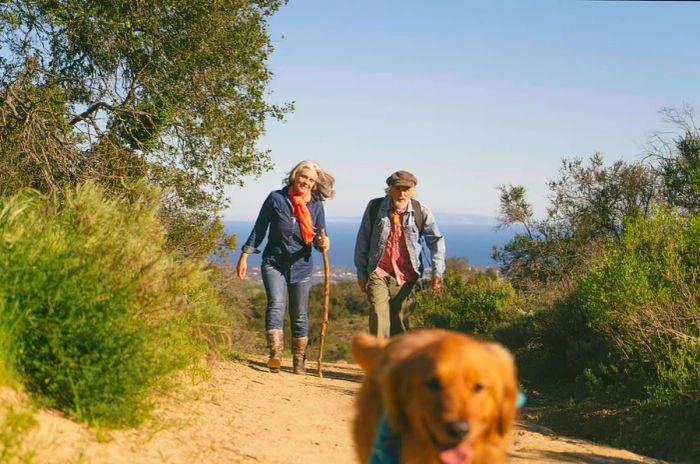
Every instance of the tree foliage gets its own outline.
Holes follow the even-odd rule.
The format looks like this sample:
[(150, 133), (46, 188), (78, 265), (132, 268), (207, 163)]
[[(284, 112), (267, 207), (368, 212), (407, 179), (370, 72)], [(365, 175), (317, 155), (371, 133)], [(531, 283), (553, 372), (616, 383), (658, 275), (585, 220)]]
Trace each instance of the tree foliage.
[(6, 194), (28, 186), (59, 196), (70, 185), (92, 178), (114, 189), (122, 189), (124, 179), (147, 177), (166, 189), (165, 201), (172, 221), (204, 225), (225, 202), (224, 187), (230, 184), (241, 184), (243, 176), (260, 173), (271, 165), (268, 153), (255, 148), (267, 118), (281, 118), (290, 107), (268, 104), (265, 93), (271, 74), (265, 63), (273, 49), (265, 20), (278, 9), (283, 0), (256, 0), (252, 1), (208, 0), (193, 2), (182, 0), (37, 0), (12, 0), (0, 3), (0, 46), (4, 52), (0, 60), (0, 191)]
[(516, 289), (524, 311), (498, 329), (496, 336), (516, 353), (523, 381), (539, 389), (551, 381), (570, 390), (576, 396), (598, 394), (628, 406), (629, 411), (620, 415), (620, 423), (629, 421), (629, 434), (622, 426), (620, 437), (641, 450), (696, 457), (700, 450), (687, 444), (699, 441), (693, 426), (700, 416), (700, 328), (698, 288), (700, 257), (700, 135), (690, 107), (664, 109), (665, 118), (679, 130), (674, 135), (658, 134), (652, 139), (642, 162), (618, 162), (606, 167), (598, 153), (588, 160), (564, 160), (557, 179), (549, 182), (549, 206), (543, 219), (535, 219), (523, 186), (501, 186), (501, 226), (522, 225), (523, 231), (493, 253), (503, 274)]
[(657, 163), (657, 169), (663, 183), (663, 194), (667, 202), (691, 213), (700, 212), (700, 133), (695, 122), (693, 109), (686, 104), (680, 108), (667, 108), (663, 110), (666, 120), (679, 129), (682, 135), (676, 137), (670, 140), (662, 134), (655, 135), (649, 145), (647, 155)]
[(658, 195), (657, 181), (651, 169), (643, 164), (618, 161), (606, 168), (601, 154), (595, 153), (586, 163), (580, 158), (564, 159), (558, 178), (548, 183), (550, 204), (543, 220), (533, 219), (532, 207), (526, 202), (524, 186), (501, 186), (500, 224), (505, 227), (520, 223), (526, 229), (494, 252), (494, 258), (500, 263), (502, 271), (516, 287), (523, 289), (560, 282), (585, 266), (589, 259), (597, 253), (600, 241), (606, 237), (618, 237), (623, 233), (625, 217), (637, 215), (646, 216)]
[[(649, 363), (655, 368), (655, 363), (677, 344), (700, 347), (700, 323), (698, 283), (700, 232), (700, 215), (687, 217), (671, 211), (666, 207), (655, 211), (649, 218), (631, 217), (623, 239), (604, 246), (603, 259), (584, 275), (577, 290), (577, 300), (584, 310), (590, 326), (614, 340), (626, 362)], [(700, 392), (695, 392), (696, 399), (700, 400)], [(696, 347), (695, 354), (700, 356), (700, 351)], [(673, 316), (662, 321), (667, 316)]]

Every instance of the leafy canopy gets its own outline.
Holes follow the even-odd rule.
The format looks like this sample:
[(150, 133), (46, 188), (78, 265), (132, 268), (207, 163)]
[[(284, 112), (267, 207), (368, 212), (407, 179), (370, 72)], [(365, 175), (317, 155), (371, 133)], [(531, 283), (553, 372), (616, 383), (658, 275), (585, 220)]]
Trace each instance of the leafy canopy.
[(652, 138), (646, 151), (647, 156), (657, 164), (657, 173), (662, 180), (664, 197), (667, 202), (680, 208), (689, 213), (700, 213), (700, 132), (695, 121), (695, 113), (693, 108), (686, 103), (679, 108), (671, 107), (662, 109), (666, 121), (678, 129), (682, 135), (674, 137), (671, 141), (665, 134), (657, 134)]
[(167, 189), (166, 202), (172, 210), (201, 219), (225, 205), (224, 186), (242, 183), (242, 176), (256, 175), (270, 167), (269, 154), (255, 147), (268, 117), (281, 118), (291, 107), (269, 104), (264, 97), (271, 75), (266, 62), (273, 49), (265, 20), (279, 8), (283, 0), (232, 1), (228, 0), (31, 0), (11, 0), (0, 3), (0, 146), (0, 191), (7, 194), (27, 185), (49, 193), (62, 193), (68, 185), (92, 178), (119, 190), (123, 178), (147, 177)]
[(598, 242), (607, 237), (618, 237), (623, 233), (625, 217), (639, 215), (646, 216), (651, 206), (658, 197), (658, 183), (650, 168), (640, 163), (626, 163), (619, 160), (606, 168), (601, 154), (595, 153), (586, 163), (580, 158), (564, 159), (557, 179), (548, 182), (550, 204), (545, 218), (541, 220), (533, 219), (532, 207), (526, 202), (524, 186), (501, 186), (500, 224), (504, 227), (519, 224), (523, 226), (525, 233), (519, 233), (501, 248), (494, 251), (494, 259), (500, 263), (501, 270), (516, 288), (529, 289), (542, 285), (547, 286), (569, 278), (575, 272), (585, 269), (589, 261), (598, 251)]

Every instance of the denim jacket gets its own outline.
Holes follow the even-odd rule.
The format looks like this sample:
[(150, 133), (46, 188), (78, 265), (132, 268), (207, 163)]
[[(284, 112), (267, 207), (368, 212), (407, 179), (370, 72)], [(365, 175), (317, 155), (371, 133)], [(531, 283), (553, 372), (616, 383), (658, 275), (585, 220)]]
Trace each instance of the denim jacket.
[[(313, 269), (311, 246), (304, 243), (301, 234), (301, 230), (297, 219), (294, 215), (291, 200), (286, 187), (270, 193), (264, 202), (258, 215), (252, 232), (242, 247), (242, 251), (249, 254), (261, 252), (257, 249), (263, 240), (269, 227), (268, 241), (263, 252), (262, 265), (269, 264), (286, 274), (289, 283), (295, 283), (311, 276)], [(312, 197), (307, 206), (318, 238), (322, 229), (325, 229), (325, 215), (322, 201)]]
[[(391, 201), (388, 195), (381, 201), (374, 227), (370, 227), (370, 204), (366, 207), (356, 239), (354, 261), (357, 271), (357, 280), (367, 280), (369, 275), (376, 269), (386, 246), (391, 225), (390, 217)], [(441, 277), (445, 269), (445, 242), (432, 214), (425, 206), (421, 204), (424, 220), (422, 236), (425, 240), (432, 259), (432, 275)], [(419, 232), (415, 222), (412, 202), (408, 201), (407, 212), (403, 217), (404, 236), (414, 270), (418, 275), (422, 275), (423, 267), (421, 260), (421, 248)]]

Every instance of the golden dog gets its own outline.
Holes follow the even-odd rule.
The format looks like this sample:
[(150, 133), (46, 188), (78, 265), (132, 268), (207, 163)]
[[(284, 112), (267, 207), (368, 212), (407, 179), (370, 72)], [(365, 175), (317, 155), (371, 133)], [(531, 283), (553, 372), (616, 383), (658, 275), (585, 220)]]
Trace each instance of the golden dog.
[(419, 330), (403, 334), (388, 341), (380, 340), (367, 334), (356, 334), (352, 341), (352, 355), (366, 374), (357, 399), (357, 411), (353, 426), (354, 440), (360, 463), (368, 463), (376, 443), (377, 424), (383, 419), (391, 434), (397, 438), (398, 448), (394, 462), (408, 464), (496, 464), (505, 462), (516, 409), (517, 385), (515, 364), (512, 355), (499, 344), (480, 341), (460, 333), (443, 330)]

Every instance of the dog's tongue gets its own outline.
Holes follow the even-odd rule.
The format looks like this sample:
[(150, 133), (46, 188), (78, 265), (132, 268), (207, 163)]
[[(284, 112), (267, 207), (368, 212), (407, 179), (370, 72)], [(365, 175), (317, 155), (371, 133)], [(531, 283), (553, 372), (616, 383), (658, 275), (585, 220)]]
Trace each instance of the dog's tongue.
[(443, 464), (470, 464), (473, 458), (473, 451), (471, 446), (467, 443), (463, 443), (455, 447), (441, 451), (439, 454), (440, 459)]

